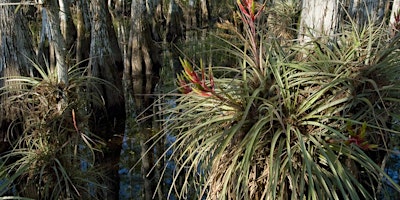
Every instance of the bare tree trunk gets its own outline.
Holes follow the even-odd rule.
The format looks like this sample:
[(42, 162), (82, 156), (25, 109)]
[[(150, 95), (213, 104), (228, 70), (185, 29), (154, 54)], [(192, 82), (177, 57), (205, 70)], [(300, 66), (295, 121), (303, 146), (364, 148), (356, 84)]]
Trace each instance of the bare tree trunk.
[(67, 49), (70, 49), (75, 41), (76, 33), (76, 29), (72, 19), (71, 10), (70, 12), (71, 1), (69, 0), (59, 0), (60, 10), (59, 9), (60, 25), (61, 30)]
[(388, 0), (350, 0), (349, 5), (349, 13), (351, 18), (361, 27), (366, 25), (369, 23), (380, 23), (384, 17), (385, 13), (385, 9), (388, 2)]
[(186, 38), (188, 40), (190, 38), (196, 37), (195, 30), (197, 28), (198, 28), (197, 22), (196, 9), (196, 1), (194, 0), (188, 0), (188, 4), (186, 9), (184, 9), (185, 26)]
[(182, 11), (178, 5), (176, 4), (175, 0), (170, 0), (169, 2), (167, 15), (166, 16), (166, 28), (164, 42), (173, 42), (180, 39), (184, 36), (183, 28), (184, 20), (182, 16)]
[[(104, 86), (99, 90), (105, 101), (105, 105), (107, 112), (107, 117), (97, 122), (99, 122), (106, 126), (101, 128), (103, 133), (108, 135), (101, 135), (106, 138), (111, 137), (113, 130), (108, 129), (113, 126), (115, 120), (119, 121), (120, 120), (124, 121), (125, 116), (124, 105), (124, 101), (122, 93), (122, 74), (123, 68), (122, 55), (118, 45), (118, 42), (113, 28), (110, 14), (108, 10), (106, 2), (99, 0), (94, 0), (90, 2), (90, 8), (92, 15), (91, 40), (90, 49), (90, 72), (92, 76), (103, 79), (107, 81), (118, 89), (108, 86)], [(106, 129), (102, 128), (109, 127)]]
[[(124, 74), (127, 88), (127, 96), (133, 100), (129, 106), (131, 108), (129, 116), (136, 116), (140, 115), (146, 119), (142, 121), (138, 124), (140, 133), (139, 138), (141, 147), (142, 175), (144, 182), (143, 188), (145, 200), (153, 199), (153, 195), (155, 195), (157, 183), (155, 173), (152, 169), (155, 163), (155, 155), (149, 140), (152, 136), (153, 132), (152, 121), (152, 117), (148, 118), (152, 113), (152, 109), (150, 108), (154, 101), (153, 93), (155, 85), (158, 80), (158, 73), (160, 66), (159, 58), (161, 55), (153, 40), (160, 40), (157, 26), (148, 23), (149, 19), (153, 17), (149, 13), (150, 8), (159, 8), (159, 1), (134, 0), (131, 6), (131, 29), (129, 39), (127, 57), (125, 64), (125, 70)], [(157, 21), (155, 18), (153, 23)]]
[(45, 10), (46, 8), (48, 19), (48, 24), (50, 35), (49, 42), (54, 51), (55, 55), (56, 63), (56, 67), (58, 82), (60, 85), (64, 85), (64, 87), (68, 85), (68, 67), (66, 61), (66, 48), (64, 39), (61, 32), (60, 22), (59, 15), (59, 6), (57, 0), (48, 0), (44, 5)]
[[(11, 76), (26, 76), (28, 75), (33, 76), (33, 70), (32, 63), (28, 60), (30, 59), (34, 60), (34, 54), (32, 42), (32, 37), (28, 29), (26, 20), (20, 11), (16, 12), (16, 6), (0, 6), (0, 79), (0, 88), (6, 86), (5, 78)], [(13, 109), (3, 104), (5, 99), (9, 98), (10, 93), (5, 93), (1, 95), (0, 102), (0, 153), (8, 149), (9, 144), (6, 135), (9, 130), (10, 121), (14, 120), (19, 114)], [(0, 0), (0, 3), (5, 3), (10, 2), (7, 0)], [(7, 91), (0, 90), (1, 94), (2, 93)]]
[(91, 26), (89, 12), (88, 5), (86, 0), (78, 0), (76, 4), (76, 28), (77, 32), (76, 47), (76, 63), (82, 63), (79, 65), (83, 65), (84, 58), (85, 59), (89, 58), (89, 51), (86, 50), (90, 49), (90, 36)]
[(300, 26), (298, 38), (300, 43), (304, 44), (308, 42), (313, 38), (317, 38), (321, 36), (328, 36), (332, 38), (334, 33), (338, 30), (338, 6), (338, 0), (327, 0), (323, 1), (319, 0), (303, 0), (302, 5)]
[(125, 126), (125, 107), (123, 95), (122, 78), (123, 65), (121, 52), (119, 48), (117, 39), (112, 24), (111, 16), (108, 9), (107, 2), (103, 0), (92, 0), (90, 3), (90, 10), (92, 18), (90, 52), (89, 71), (90, 75), (104, 80), (113, 85), (101, 85), (90, 89), (99, 91), (104, 99), (105, 113), (102, 106), (93, 105), (94, 113), (92, 131), (107, 142), (108, 151), (103, 153), (102, 159), (99, 160), (99, 165), (103, 165), (108, 166), (106, 175), (109, 179), (108, 186), (108, 190), (104, 191), (107, 199), (118, 199), (119, 191), (119, 184), (118, 165), (121, 147), (121, 142), (123, 133)]
[(208, 26), (209, 21), (210, 17), (210, 7), (209, 3), (210, 4), (208, 0), (200, 0), (201, 19), (200, 22), (201, 20), (201, 27), (203, 27), (203, 28)]

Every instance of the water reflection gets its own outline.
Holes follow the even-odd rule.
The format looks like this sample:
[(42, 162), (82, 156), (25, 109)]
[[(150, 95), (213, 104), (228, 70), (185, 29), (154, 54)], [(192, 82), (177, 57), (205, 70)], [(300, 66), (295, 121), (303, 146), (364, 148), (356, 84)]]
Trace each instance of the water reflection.
[[(144, 182), (142, 178), (139, 163), (136, 168), (132, 168), (138, 162), (138, 158), (140, 155), (140, 147), (139, 142), (134, 136), (129, 134), (125, 134), (122, 145), (120, 164), (119, 174), (120, 178), (120, 188), (119, 195), (121, 200), (136, 199), (143, 199), (142, 193), (143, 195), (142, 187)], [(160, 172), (163, 174), (163, 181), (165, 181), (161, 184), (161, 188), (163, 185), (163, 193), (166, 200), (172, 181), (172, 176), (175, 166), (173, 162), (165, 160), (166, 165), (167, 167), (164, 172)], [(165, 145), (167, 149), (175, 140), (174, 136), (167, 135)], [(172, 154), (172, 149), (167, 151), (167, 158)], [(175, 200), (176, 198), (172, 193), (168, 199)]]

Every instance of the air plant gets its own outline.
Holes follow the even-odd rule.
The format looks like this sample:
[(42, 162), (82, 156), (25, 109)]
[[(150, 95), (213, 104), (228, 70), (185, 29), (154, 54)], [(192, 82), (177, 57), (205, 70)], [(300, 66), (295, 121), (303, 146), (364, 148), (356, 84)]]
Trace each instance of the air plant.
[[(95, 78), (85, 76), (85, 69), (72, 66), (69, 70), (69, 86), (58, 84), (56, 75), (32, 62), (40, 77), (6, 77), (2, 78), (10, 84), (1, 89), (1, 95), (8, 95), (7, 101), (2, 102), (2, 106), (12, 107), (19, 115), (12, 116), (13, 122), (10, 126), (10, 141), (12, 148), (0, 156), (1, 167), (0, 178), (3, 182), (0, 188), (0, 196), (10, 192), (15, 195), (37, 199), (55, 199), (64, 198), (68, 199), (93, 198), (101, 198), (100, 190), (106, 187), (101, 183), (104, 177), (101, 167), (95, 167), (95, 151), (100, 151), (96, 147), (102, 144), (101, 140), (88, 130), (89, 116), (87, 107), (88, 103), (99, 104), (101, 97), (97, 94), (91, 94), (93, 98), (88, 99), (88, 93), (85, 89), (90, 78), (90, 84), (108, 84)], [(21, 127), (23, 131), (11, 134), (15, 127)], [(61, 99), (64, 99), (64, 106), (58, 106)], [(85, 169), (80, 165), (85, 162)]]
[[(237, 1), (245, 28), (246, 37), (242, 37), (245, 50), (235, 46), (228, 50), (243, 60), (242, 65), (231, 67), (210, 67), (209, 71), (221, 70), (233, 76), (216, 76), (210, 71), (207, 77), (202, 63), (198, 70), (186, 60), (180, 60), (185, 72), (177, 78), (182, 93), (176, 100), (176, 106), (162, 111), (168, 116), (163, 133), (172, 133), (177, 139), (169, 149), (174, 153), (168, 159), (174, 160), (177, 166), (171, 192), (176, 192), (177, 198), (185, 198), (190, 192), (190, 188), (194, 188), (197, 199), (373, 199), (385, 193), (387, 185), (381, 184), (381, 179), (387, 180), (395, 191), (400, 192), (400, 187), (382, 169), (383, 158), (375, 155), (390, 149), (387, 138), (400, 136), (400, 132), (385, 125), (392, 123), (391, 117), (400, 115), (399, 103), (400, 81), (392, 74), (399, 74), (399, 37), (395, 37), (389, 44), (380, 42), (388, 36), (386, 31), (374, 26), (366, 26), (366, 30), (344, 29), (337, 45), (324, 44), (323, 40), (310, 41), (316, 46), (305, 55), (304, 48), (300, 43), (286, 48), (270, 40), (258, 41), (262, 34), (266, 34), (256, 23), (263, 7), (257, 11), (254, 0)], [(251, 47), (248, 55), (246, 47)]]
[(258, 35), (256, 31), (256, 23), (264, 8), (265, 4), (256, 10), (256, 2), (253, 0), (237, 0), (237, 3), (239, 8), (241, 12), (241, 17), (243, 24), (249, 28), (245, 28), (246, 32), (247, 32), (248, 40), (250, 43), (250, 49), (252, 53), (252, 57), (254, 58), (254, 62), (258, 70), (262, 70), (260, 57), (260, 49), (258, 39)]

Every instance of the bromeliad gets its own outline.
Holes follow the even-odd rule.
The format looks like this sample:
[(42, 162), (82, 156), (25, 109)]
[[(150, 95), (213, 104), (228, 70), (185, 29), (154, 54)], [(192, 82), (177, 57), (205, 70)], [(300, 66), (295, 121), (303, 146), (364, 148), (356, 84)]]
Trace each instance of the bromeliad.
[(244, 24), (245, 25), (249, 27), (246, 30), (251, 47), (250, 49), (253, 55), (255, 64), (256, 64), (257, 69), (262, 71), (262, 69), (260, 61), (260, 48), (258, 43), (258, 39), (256, 31), (256, 21), (262, 12), (265, 6), (265, 4), (263, 4), (256, 12), (256, 3), (252, 0), (237, 0), (237, 3), (239, 7), (241, 14), (241, 18)]
[(186, 60), (180, 58), (180, 61), (184, 69), (182, 73), (177, 75), (177, 81), (179, 86), (179, 91), (184, 94), (188, 94), (193, 92), (195, 94), (202, 97), (208, 97), (217, 99), (225, 104), (238, 109), (243, 109), (241, 103), (237, 102), (228, 94), (224, 94), (222, 95), (217, 93), (215, 89), (214, 76), (211, 67), (209, 68), (207, 77), (204, 66), (202, 61), (200, 59), (200, 75), (195, 71), (190, 63)]
[(263, 9), (264, 5), (256, 14), (255, 11), (255, 2), (252, 0), (237, 0), (237, 3), (241, 11), (246, 17), (247, 19), (252, 21), (254, 23), (255, 20), (260, 14)]
[[(193, 91), (194, 92), (199, 95), (204, 97), (208, 97), (213, 96), (214, 93), (215, 95), (215, 90), (213, 74), (211, 69), (209, 69), (209, 73), (208, 77), (209, 79), (208, 84), (207, 84), (204, 66), (202, 62), (203, 61), (200, 61), (201, 71), (201, 77), (199, 77), (197, 73), (194, 71), (192, 66), (187, 60), (181, 59), (180, 60), (180, 61), (184, 69), (183, 73), (184, 74), (176, 76), (178, 77), (178, 82), (181, 87), (180, 86), (180, 91), (185, 94), (187, 94)], [(189, 81), (191, 83), (186, 83), (185, 79)], [(191, 88), (190, 85), (194, 85)]]
[(362, 126), (359, 130), (354, 130), (356, 129), (352, 128), (350, 124), (347, 125), (347, 130), (349, 133), (349, 139), (343, 142), (347, 145), (354, 144), (364, 150), (370, 150), (375, 149), (379, 146), (375, 144), (369, 144), (369, 142), (366, 138), (366, 132), (367, 124), (364, 122)]

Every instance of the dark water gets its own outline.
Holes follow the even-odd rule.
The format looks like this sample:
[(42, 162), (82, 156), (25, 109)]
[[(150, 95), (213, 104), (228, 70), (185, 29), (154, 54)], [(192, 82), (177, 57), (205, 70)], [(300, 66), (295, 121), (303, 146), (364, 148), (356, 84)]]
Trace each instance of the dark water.
[[(141, 148), (138, 141), (134, 137), (130, 135), (125, 135), (123, 139), (121, 154), (119, 176), (120, 174), (120, 190), (119, 192), (120, 200), (142, 199), (142, 190), (143, 180), (140, 172), (131, 168), (137, 163)], [(172, 182), (172, 175), (175, 164), (171, 161), (167, 161), (166, 164), (167, 168), (165, 173), (163, 185), (167, 187), (164, 190), (165, 199), (167, 199), (168, 191), (170, 186)], [(175, 140), (174, 137), (168, 135), (165, 144), (167, 149)], [(172, 193), (168, 199), (175, 200), (176, 198)], [(172, 150), (167, 151), (167, 157), (171, 156)]]

